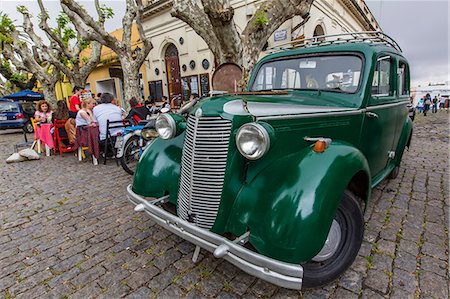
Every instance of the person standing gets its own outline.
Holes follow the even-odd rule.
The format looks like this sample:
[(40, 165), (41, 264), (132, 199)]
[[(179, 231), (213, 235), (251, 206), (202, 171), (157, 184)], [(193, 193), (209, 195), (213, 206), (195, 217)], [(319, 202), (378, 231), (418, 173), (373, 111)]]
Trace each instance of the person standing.
[(437, 96), (435, 96), (432, 101), (432, 113), (436, 113), (437, 112), (437, 108), (438, 102)]
[(424, 97), (422, 97), (418, 102), (417, 106), (418, 108), (418, 112), (419, 114), (422, 113), (422, 112), (424, 108)]
[(78, 86), (75, 86), (73, 89), (73, 94), (69, 100), (69, 114), (71, 118), (76, 118), (77, 111), (78, 112), (81, 108), (81, 102), (80, 97), (82, 92), (82, 88)]
[(424, 116), (426, 116), (428, 111), (429, 111), (430, 107), (432, 103), (431, 101), (431, 97), (429, 93), (427, 93), (425, 97), (424, 108)]

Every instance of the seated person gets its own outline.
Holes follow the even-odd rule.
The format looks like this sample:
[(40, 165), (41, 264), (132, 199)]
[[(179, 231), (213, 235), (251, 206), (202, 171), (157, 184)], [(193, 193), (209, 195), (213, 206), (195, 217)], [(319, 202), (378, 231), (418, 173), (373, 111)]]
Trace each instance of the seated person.
[(149, 110), (150, 114), (155, 114), (159, 113), (159, 110), (157, 106), (156, 105), (155, 101), (153, 99), (145, 101), (145, 105), (148, 110)]
[(171, 109), (170, 102), (167, 97), (168, 96), (163, 96), (162, 99), (162, 104), (160, 108), (163, 109), (161, 108), (166, 108)]
[(308, 74), (305, 79), (306, 81), (306, 87), (309, 89), (314, 89), (319, 88), (319, 85), (316, 79), (310, 74)]
[[(114, 98), (111, 93), (102, 93), (101, 100), (102, 104), (97, 105), (93, 109), (94, 120), (98, 124), (100, 133), (99, 138), (101, 143), (104, 143), (106, 136), (106, 132), (107, 120), (114, 121), (118, 121), (122, 120), (122, 113), (121, 108), (113, 104)], [(112, 136), (116, 136), (123, 128), (113, 128), (108, 131)]]
[(141, 105), (135, 97), (132, 97), (129, 102), (130, 104), (131, 109), (126, 117), (126, 119), (128, 119), (132, 121), (136, 125), (140, 122), (138, 121), (144, 120), (151, 114), (149, 110), (145, 107)]
[(77, 127), (90, 126), (96, 126), (92, 110), (97, 102), (95, 100), (89, 97), (83, 99), (81, 105), (82, 108), (79, 110), (76, 116), (76, 125)]
[(171, 107), (174, 108), (180, 108), (182, 106), (181, 95), (174, 95), (172, 99), (172, 102)]
[(43, 100), (42, 100), (38, 102), (36, 106), (36, 110), (34, 116), (36, 123), (51, 123), (52, 121), (52, 110), (50, 105), (47, 101)]
[[(57, 103), (57, 107), (53, 114), (53, 119), (56, 120), (62, 121), (66, 121), (64, 128), (59, 128), (59, 135), (63, 137), (68, 137), (70, 145), (75, 139), (76, 132), (75, 129), (75, 123), (74, 119), (70, 118), (69, 114), (69, 110), (65, 100), (59, 100)], [(63, 140), (63, 143), (66, 143), (66, 140)]]

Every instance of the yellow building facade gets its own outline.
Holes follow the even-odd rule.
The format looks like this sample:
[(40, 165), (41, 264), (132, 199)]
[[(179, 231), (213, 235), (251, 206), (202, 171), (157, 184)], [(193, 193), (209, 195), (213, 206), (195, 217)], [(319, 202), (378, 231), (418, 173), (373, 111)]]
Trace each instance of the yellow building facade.
[[(86, 87), (83, 88), (91, 91), (93, 95), (100, 93), (108, 92), (114, 95), (118, 100), (119, 98), (122, 107), (126, 107), (125, 103), (130, 100), (124, 98), (124, 84), (126, 84), (123, 79), (123, 74), (121, 69), (121, 65), (116, 53), (107, 47), (103, 46), (102, 48), (100, 62), (97, 68), (93, 70), (87, 79)], [(143, 98), (147, 98), (149, 95), (148, 85), (144, 83), (147, 82), (147, 67), (145, 62), (142, 66), (139, 73), (140, 79), (141, 93)], [(141, 46), (142, 42), (140, 40), (138, 31), (136, 26), (132, 27), (131, 41), (132, 45), (131, 48), (134, 49)], [(109, 34), (120, 40), (122, 37), (123, 31), (121, 28)], [(90, 50), (86, 49), (83, 55), (88, 56), (90, 55)]]

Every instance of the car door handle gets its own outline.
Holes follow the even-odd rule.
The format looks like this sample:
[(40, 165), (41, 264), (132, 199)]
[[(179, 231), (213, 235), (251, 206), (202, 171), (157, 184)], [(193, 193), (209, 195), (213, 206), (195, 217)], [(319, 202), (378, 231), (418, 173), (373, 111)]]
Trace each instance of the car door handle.
[(368, 118), (373, 118), (377, 119), (378, 118), (378, 114), (371, 112), (367, 112), (365, 113)]

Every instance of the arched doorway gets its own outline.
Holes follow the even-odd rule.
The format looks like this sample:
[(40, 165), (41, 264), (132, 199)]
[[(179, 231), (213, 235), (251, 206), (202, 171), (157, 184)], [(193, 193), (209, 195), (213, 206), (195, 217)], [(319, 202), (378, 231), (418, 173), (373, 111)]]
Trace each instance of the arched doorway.
[[(321, 25), (317, 25), (315, 28), (313, 35), (314, 37), (318, 36), (322, 36), (326, 34), (325, 33), (323, 27)], [(323, 37), (319, 38), (318, 37), (318, 41), (323, 41), (326, 39)]]
[(173, 96), (180, 95), (182, 91), (181, 88), (181, 77), (179, 61), (179, 54), (177, 49), (174, 44), (170, 44), (167, 48), (165, 52), (165, 57), (166, 69), (167, 79), (168, 85), (169, 99), (172, 100)]

